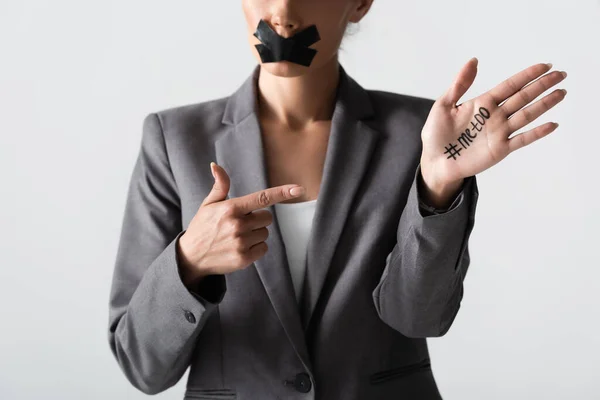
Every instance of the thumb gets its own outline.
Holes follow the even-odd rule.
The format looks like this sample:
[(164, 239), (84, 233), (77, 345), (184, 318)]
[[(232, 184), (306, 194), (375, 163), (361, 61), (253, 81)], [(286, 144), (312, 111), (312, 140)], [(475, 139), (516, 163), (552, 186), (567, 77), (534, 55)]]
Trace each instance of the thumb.
[(202, 203), (202, 205), (207, 205), (215, 202), (222, 201), (226, 199), (230, 188), (230, 180), (228, 175), (224, 168), (213, 162), (211, 162), (210, 165), (212, 174), (215, 179), (214, 185), (211, 190)]
[(452, 85), (448, 89), (442, 97), (441, 101), (443, 105), (450, 107), (455, 107), (460, 98), (466, 93), (473, 83), (477, 74), (478, 59), (474, 56), (463, 66), (457, 75)]

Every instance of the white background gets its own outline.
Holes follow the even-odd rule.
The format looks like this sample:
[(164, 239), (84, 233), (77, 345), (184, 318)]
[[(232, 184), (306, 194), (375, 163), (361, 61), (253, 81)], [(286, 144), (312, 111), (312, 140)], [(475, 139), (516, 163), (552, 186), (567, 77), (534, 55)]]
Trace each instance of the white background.
[[(2, 184), (0, 259), (0, 399), (142, 399), (148, 397), (127, 382), (108, 346), (108, 297), (128, 182), (139, 147), (143, 117), (153, 111), (231, 94), (251, 72), (256, 62), (248, 46), (240, 1), (0, 1), (0, 111), (2, 118), (0, 165)], [(463, 100), (479, 95), (519, 70), (538, 62), (550, 62), (570, 75), (559, 87), (568, 89), (566, 100), (521, 131), (548, 121), (558, 121), (560, 126), (555, 132), (478, 175), (480, 193), (476, 223), (470, 242), (472, 263), (465, 281), (465, 297), (453, 326), (445, 337), (429, 339), (434, 374), (445, 399), (600, 399), (600, 287), (598, 187), (600, 141), (598, 98), (600, 87), (600, 2), (596, 0), (410, 1), (376, 0), (371, 11), (361, 23), (358, 32), (345, 40), (340, 58), (348, 73), (365, 87), (436, 98), (450, 85), (460, 67), (473, 55), (479, 58), (479, 76)], [(187, 372), (179, 384), (154, 398), (182, 399)]]

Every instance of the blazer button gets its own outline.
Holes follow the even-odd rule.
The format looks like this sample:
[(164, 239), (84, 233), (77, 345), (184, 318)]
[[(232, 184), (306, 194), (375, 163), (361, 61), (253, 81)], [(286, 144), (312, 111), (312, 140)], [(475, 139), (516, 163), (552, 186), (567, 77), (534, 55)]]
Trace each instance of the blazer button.
[(195, 323), (196, 321), (196, 319), (194, 315), (191, 311), (187, 310), (185, 312), (185, 317), (189, 323)]
[(295, 378), (292, 382), (288, 381), (285, 381), (287, 385), (287, 383), (292, 383), (295, 389), (300, 392), (305, 393), (309, 392), (311, 390), (312, 384), (310, 378), (310, 376), (306, 373), (298, 373)]

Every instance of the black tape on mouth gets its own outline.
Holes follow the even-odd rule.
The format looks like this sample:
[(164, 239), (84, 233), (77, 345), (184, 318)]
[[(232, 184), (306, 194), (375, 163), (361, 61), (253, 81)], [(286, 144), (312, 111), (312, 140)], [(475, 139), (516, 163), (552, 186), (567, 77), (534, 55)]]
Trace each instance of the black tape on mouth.
[(309, 67), (317, 51), (308, 47), (320, 40), (319, 32), (314, 24), (286, 39), (275, 32), (265, 21), (261, 19), (254, 35), (263, 43), (255, 45), (263, 63), (282, 61), (287, 61)]

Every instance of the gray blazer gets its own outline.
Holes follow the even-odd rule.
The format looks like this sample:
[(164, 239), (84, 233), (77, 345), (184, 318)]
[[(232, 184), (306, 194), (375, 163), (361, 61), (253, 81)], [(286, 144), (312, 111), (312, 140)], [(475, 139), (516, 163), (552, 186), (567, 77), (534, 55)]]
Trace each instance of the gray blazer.
[(212, 275), (197, 290), (187, 290), (179, 275), (176, 244), (214, 183), (209, 164), (214, 159), (231, 176), (230, 199), (269, 188), (256, 106), (256, 83), (260, 69), (259, 65), (232, 96), (153, 112), (144, 118), (141, 146), (130, 181), (109, 300), (109, 344), (119, 366), (131, 384), (146, 394), (157, 394), (175, 385), (189, 367), (185, 399), (324, 399), (328, 400), (389, 399), (441, 399), (432, 371), (426, 338), (444, 336), (456, 317), (463, 295), (463, 281), (470, 263), (467, 241), (473, 228), (478, 192), (475, 176), (468, 177), (448, 211), (431, 215), (419, 206), (421, 131), (434, 100), (363, 88), (340, 67), (340, 77), (323, 174), (307, 256), (307, 271), (301, 308), (296, 301), (286, 254), (273, 206), (268, 207), (275, 218), (269, 228), (268, 253), (248, 267), (225, 275)]

